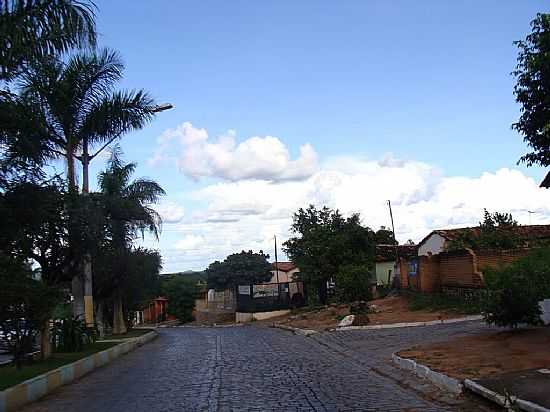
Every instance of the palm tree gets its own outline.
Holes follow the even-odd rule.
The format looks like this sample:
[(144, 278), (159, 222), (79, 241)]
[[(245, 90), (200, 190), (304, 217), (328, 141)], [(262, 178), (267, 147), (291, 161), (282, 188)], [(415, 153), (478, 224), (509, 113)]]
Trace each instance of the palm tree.
[[(153, 99), (143, 90), (131, 91), (113, 91), (115, 84), (121, 79), (124, 67), (118, 53), (105, 49), (99, 52), (74, 54), (66, 62), (53, 58), (45, 58), (30, 66), (22, 78), (22, 97), (36, 107), (40, 107), (49, 139), (55, 147), (50, 152), (66, 160), (69, 192), (78, 193), (77, 174), (75, 164), (78, 159), (83, 165), (83, 178), (82, 193), (88, 193), (88, 165), (106, 146), (126, 133), (143, 127), (152, 119), (156, 110)], [(73, 294), (75, 296), (74, 315), (85, 315), (87, 323), (93, 323), (92, 279), (90, 254), (84, 254), (82, 265), (83, 273), (73, 278)], [(95, 147), (99, 149), (89, 154), (89, 149)]]
[(5, 81), (13, 80), (24, 69), (28, 63), (46, 56), (63, 53), (74, 48), (95, 47), (96, 42), (95, 21), (95, 5), (92, 1), (84, 0), (1, 0), (0, 5), (0, 80)]
[[(111, 246), (120, 255), (124, 255), (130, 250), (134, 240), (148, 232), (158, 239), (162, 223), (161, 217), (151, 206), (156, 203), (166, 193), (159, 184), (152, 180), (141, 178), (131, 182), (130, 179), (136, 168), (136, 163), (125, 164), (121, 158), (121, 150), (116, 146), (113, 151), (106, 170), (99, 174), (98, 179), (101, 191), (103, 207), (107, 216), (107, 233)], [(117, 273), (112, 273), (113, 283), (112, 295), (114, 304), (113, 311), (113, 334), (126, 333), (126, 326), (124, 321), (123, 310), (122, 292), (120, 288), (123, 274)]]

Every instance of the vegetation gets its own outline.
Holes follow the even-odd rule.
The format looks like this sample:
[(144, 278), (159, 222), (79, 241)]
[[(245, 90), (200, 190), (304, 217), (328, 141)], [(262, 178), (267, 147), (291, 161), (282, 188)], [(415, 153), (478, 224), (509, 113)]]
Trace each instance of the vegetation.
[(481, 313), (481, 299), (470, 299), (468, 300), (462, 297), (439, 293), (409, 293), (407, 295), (409, 299), (409, 309), (413, 311), (425, 310), (430, 311), (447, 311), (465, 314), (477, 314)]
[(372, 298), (371, 287), (372, 283), (371, 272), (372, 269), (367, 266), (361, 265), (345, 265), (340, 268), (335, 277), (335, 282), (337, 286), (336, 295), (339, 301), (346, 302), (350, 302), (364, 300), (368, 300)]
[[(156, 183), (142, 179), (130, 183), (128, 179), (136, 166), (111, 163), (101, 178), (101, 193), (89, 193), (88, 167), (90, 162), (104, 149), (127, 132), (141, 128), (153, 118), (155, 110), (154, 102), (145, 91), (115, 91), (114, 86), (122, 77), (124, 67), (117, 52), (96, 49), (95, 6), (90, 0), (6, 0), (0, 9), (0, 158), (0, 209), (3, 235), (0, 239), (0, 285), (1, 327), (14, 338), (14, 352), (18, 361), (29, 348), (34, 337), (41, 331), (42, 356), (48, 358), (50, 351), (49, 321), (57, 308), (68, 305), (69, 298), (63, 293), (73, 285), (73, 310), (78, 314), (82, 312), (84, 290), (91, 294), (92, 263), (94, 280), (98, 286), (96, 308), (106, 316), (105, 323), (117, 324), (117, 330), (124, 331), (128, 311), (136, 308), (159, 291), (158, 275), (161, 267), (161, 258), (157, 251), (133, 247), (133, 241), (145, 231), (158, 235), (161, 221), (150, 207), (164, 192)], [(78, 320), (67, 319), (55, 327), (56, 342), (66, 348), (79, 346)], [(62, 158), (67, 164), (66, 176), (48, 174), (45, 170), (52, 160)], [(77, 185), (77, 162), (82, 164), (82, 188)]]
[(87, 346), (86, 349), (80, 352), (62, 353), (54, 353), (49, 359), (26, 364), (24, 368), (18, 369), (13, 365), (0, 366), (0, 391), (27, 380), (57, 368), (79, 360), (95, 353), (100, 352), (116, 345), (118, 342), (96, 342)]
[(80, 352), (89, 344), (95, 342), (96, 338), (96, 333), (94, 328), (88, 327), (85, 321), (80, 317), (68, 317), (63, 319), (59, 319), (55, 322), (52, 335), (56, 352)]
[(198, 291), (197, 282), (191, 279), (188, 279), (183, 276), (171, 276), (164, 280), (163, 281), (161, 287), (162, 293), (168, 300), (170, 313), (183, 323), (193, 321), (193, 311)]
[(532, 30), (526, 39), (515, 42), (519, 49), (517, 65), (513, 73), (517, 80), (514, 90), (516, 100), (521, 106), (521, 115), (517, 122), (511, 126), (523, 136), (525, 141), (532, 151), (521, 157), (520, 161), (525, 163), (529, 166), (536, 164), (543, 166), (550, 166), (550, 35), (550, 14), (538, 14), (531, 24)]
[(294, 236), (284, 243), (285, 250), (290, 259), (299, 267), (300, 271), (297, 275), (298, 279), (304, 281), (310, 291), (318, 290), (317, 296), (320, 302), (325, 304), (327, 300), (327, 283), (331, 277), (338, 273), (347, 265), (361, 266), (366, 276), (374, 270), (375, 236), (372, 230), (361, 225), (359, 214), (355, 214), (348, 218), (344, 218), (338, 210), (333, 210), (326, 207), (318, 209), (311, 205), (306, 209), (300, 208), (294, 215), (291, 230)]
[(499, 212), (491, 213), (484, 209), (484, 220), (479, 223), (479, 228), (467, 230), (460, 234), (448, 243), (447, 250), (462, 250), (466, 248), (475, 249), (512, 249), (522, 245), (522, 240), (515, 231), (518, 226), (517, 221), (508, 213), (501, 213)]
[(375, 232), (375, 238), (376, 244), (385, 245), (397, 245), (398, 243), (394, 238), (393, 233), (391, 230), (386, 228), (387, 227), (382, 226), (379, 230)]
[(222, 290), (240, 285), (247, 285), (266, 282), (272, 278), (271, 272), (272, 268), (268, 261), (269, 256), (260, 251), (256, 253), (251, 250), (247, 252), (244, 251), (227, 256), (225, 260), (221, 262), (217, 261), (210, 264), (206, 271), (208, 288), (212, 288), (218, 290)]
[(540, 301), (550, 297), (550, 249), (545, 248), (533, 251), (526, 257), (518, 260), (504, 269), (488, 270), (484, 272), (485, 281), (489, 292), (483, 306), (484, 317), (488, 323), (503, 326), (516, 327), (522, 324), (539, 324), (541, 311), (539, 305)]

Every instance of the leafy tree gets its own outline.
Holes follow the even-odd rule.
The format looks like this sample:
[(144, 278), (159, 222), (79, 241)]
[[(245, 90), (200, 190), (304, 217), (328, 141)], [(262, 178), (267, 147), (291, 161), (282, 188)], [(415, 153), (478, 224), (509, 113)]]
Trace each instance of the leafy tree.
[(218, 290), (222, 290), (240, 285), (247, 285), (266, 282), (270, 280), (272, 276), (270, 272), (272, 268), (268, 261), (269, 255), (265, 254), (260, 250), (257, 254), (250, 250), (247, 252), (244, 251), (227, 256), (223, 262), (216, 261), (209, 265), (206, 271), (208, 287)]
[(522, 324), (539, 324), (541, 311), (538, 303), (542, 300), (550, 297), (550, 249), (537, 249), (524, 258), (518, 260), (511, 265), (503, 269), (491, 270), (484, 271), (484, 277), (488, 292), (484, 304), (484, 317), (488, 323), (503, 326), (517, 327)]
[(318, 291), (318, 299), (325, 304), (327, 297), (327, 281), (334, 276), (346, 265), (362, 265), (371, 269), (374, 267), (375, 237), (374, 232), (370, 229), (361, 225), (359, 214), (355, 214), (345, 219), (338, 210), (333, 210), (326, 207), (318, 209), (311, 205), (306, 209), (300, 208), (294, 215), (291, 230), (295, 235), (284, 243), (285, 251), (293, 262), (301, 269), (295, 276)]
[(392, 245), (396, 245), (399, 243), (394, 239), (393, 232), (383, 226), (375, 233), (375, 238), (376, 244)]
[(336, 274), (335, 280), (337, 291), (337, 295), (340, 301), (349, 302), (364, 300), (369, 300), (372, 296), (371, 292), (372, 278), (372, 267), (361, 265), (350, 264), (342, 266)]
[(0, 252), (0, 327), (4, 335), (8, 337), (16, 366), (19, 370), (26, 353), (31, 352), (34, 339), (39, 332), (45, 333), (44, 325), (49, 320), (51, 313), (56, 305), (62, 298), (60, 291), (54, 287), (48, 286), (45, 282), (35, 279), (29, 265), (22, 258), (13, 259)]
[(162, 293), (168, 300), (168, 312), (173, 315), (182, 322), (188, 322), (193, 320), (193, 311), (198, 290), (197, 287), (196, 282), (183, 276), (174, 275), (169, 277), (161, 282), (161, 289)]
[(532, 31), (525, 39), (515, 42), (519, 49), (516, 69), (512, 72), (517, 81), (514, 91), (517, 101), (521, 106), (521, 115), (518, 121), (511, 126), (523, 135), (525, 143), (533, 150), (521, 157), (520, 161), (526, 162), (528, 166), (535, 164), (550, 166), (550, 14), (543, 14), (539, 13), (531, 23)]
[(484, 209), (484, 220), (479, 223), (479, 227), (470, 229), (460, 233), (456, 238), (448, 243), (447, 250), (461, 250), (466, 248), (477, 249), (512, 249), (520, 246), (522, 241), (515, 229), (519, 226), (510, 213), (503, 213), (497, 212), (491, 213)]

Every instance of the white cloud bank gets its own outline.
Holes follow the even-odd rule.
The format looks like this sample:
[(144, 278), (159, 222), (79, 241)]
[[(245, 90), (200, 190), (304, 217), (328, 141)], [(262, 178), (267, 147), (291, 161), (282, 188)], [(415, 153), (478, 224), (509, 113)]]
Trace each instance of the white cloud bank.
[[(540, 189), (535, 181), (518, 170), (505, 168), (475, 177), (446, 177), (437, 168), (421, 162), (396, 160), (388, 156), (379, 161), (348, 157), (332, 158), (306, 179), (289, 181), (251, 180), (227, 181), (209, 185), (189, 195), (193, 199), (209, 204), (206, 210), (196, 211), (176, 225), (178, 240), (176, 246), (163, 251), (166, 270), (182, 270), (190, 268), (203, 268), (210, 262), (242, 249), (262, 249), (272, 254), (273, 234), (277, 235), (281, 244), (288, 236), (293, 212), (310, 204), (337, 208), (346, 214), (360, 212), (364, 223), (374, 229), (390, 225), (386, 200), (391, 199), (398, 240), (403, 243), (410, 238), (417, 242), (434, 229), (476, 225), (482, 217), (483, 207), (493, 211), (511, 212), (521, 224), (535, 224), (550, 223), (550, 190)], [(232, 176), (245, 175), (249, 173), (232, 171)], [(536, 212), (530, 219), (528, 210)]]
[[(219, 178), (219, 183), (210, 184), (195, 192), (186, 194), (185, 212), (182, 204), (171, 201), (160, 205), (157, 210), (168, 224), (166, 238), (160, 244), (166, 271), (204, 268), (211, 262), (234, 252), (251, 249), (273, 253), (273, 236), (277, 234), (280, 244), (288, 238), (293, 212), (310, 204), (340, 209), (345, 214), (360, 212), (364, 224), (374, 229), (390, 225), (387, 200), (392, 202), (397, 237), (401, 243), (411, 239), (418, 241), (434, 229), (476, 225), (482, 217), (483, 208), (493, 211), (511, 212), (521, 224), (550, 223), (550, 190), (540, 189), (535, 181), (518, 170), (505, 168), (475, 177), (449, 177), (433, 166), (422, 162), (400, 160), (388, 155), (378, 161), (354, 156), (332, 157), (320, 165), (315, 151), (310, 144), (301, 145), (298, 158), (292, 158), (288, 149), (279, 138), (254, 136), (238, 143), (234, 130), (212, 139), (206, 130), (186, 122), (159, 135), (157, 149), (148, 162), (152, 165), (169, 162), (186, 176), (196, 180), (206, 177)], [(193, 208), (193, 200), (208, 207), (199, 209)], [(537, 212), (530, 216), (528, 210)]]
[[(157, 150), (149, 160), (149, 164), (154, 166), (167, 161), (175, 161), (179, 169), (187, 176), (197, 180), (203, 177), (216, 177), (229, 181), (237, 181), (245, 179), (257, 179), (273, 181), (285, 181), (306, 179), (315, 173), (318, 168), (316, 153), (311, 145), (305, 144), (298, 149), (300, 153), (298, 159), (292, 160), (288, 149), (277, 137), (269, 136), (261, 137), (253, 136), (237, 144), (235, 131), (231, 130), (213, 140), (209, 139), (206, 129), (194, 127), (190, 122), (186, 122), (173, 129), (168, 129), (159, 137)], [(174, 156), (173, 152), (180, 153)]]

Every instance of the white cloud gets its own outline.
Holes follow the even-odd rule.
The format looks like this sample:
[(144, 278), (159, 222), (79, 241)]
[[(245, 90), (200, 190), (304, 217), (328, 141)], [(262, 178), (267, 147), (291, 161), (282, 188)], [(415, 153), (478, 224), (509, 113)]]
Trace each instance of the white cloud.
[[(287, 148), (281, 140), (276, 137), (270, 136), (260, 137), (254, 136), (238, 143), (235, 131), (231, 130), (213, 140), (209, 139), (206, 129), (196, 128), (190, 122), (186, 122), (173, 129), (167, 129), (157, 140), (158, 146), (153, 155), (149, 160), (149, 164), (154, 166), (166, 161), (175, 161), (179, 169), (187, 176), (197, 180), (203, 177), (216, 177), (229, 181), (237, 181), (247, 179), (255, 179), (273, 181), (303, 180), (314, 174), (318, 168), (316, 152), (310, 144), (304, 144), (299, 149), (300, 154), (297, 159), (292, 159)], [(176, 157), (169, 154), (175, 152), (179, 153)]]
[(177, 223), (181, 221), (184, 216), (184, 207), (173, 202), (166, 202), (160, 204), (155, 207), (155, 209), (160, 215), (164, 223)]
[(338, 157), (325, 162), (318, 171), (305, 180), (272, 182), (257, 180), (213, 183), (191, 194), (191, 198), (209, 206), (183, 219), (177, 226), (179, 241), (173, 249), (167, 251), (167, 265), (178, 265), (173, 269), (203, 268), (210, 262), (242, 249), (260, 249), (273, 254), (273, 235), (277, 234), (280, 244), (288, 238), (293, 212), (310, 204), (338, 208), (345, 214), (360, 212), (364, 223), (374, 229), (390, 225), (386, 200), (391, 199), (398, 240), (404, 242), (409, 239), (419, 241), (433, 229), (476, 225), (481, 218), (483, 210), (511, 212), (521, 224), (528, 224), (530, 219), (527, 210), (537, 211), (531, 218), (533, 224), (550, 223), (550, 190), (540, 189), (535, 181), (518, 170), (505, 168), (475, 177), (446, 177), (437, 168), (421, 162), (397, 160), (390, 157), (377, 161), (348, 157)]

